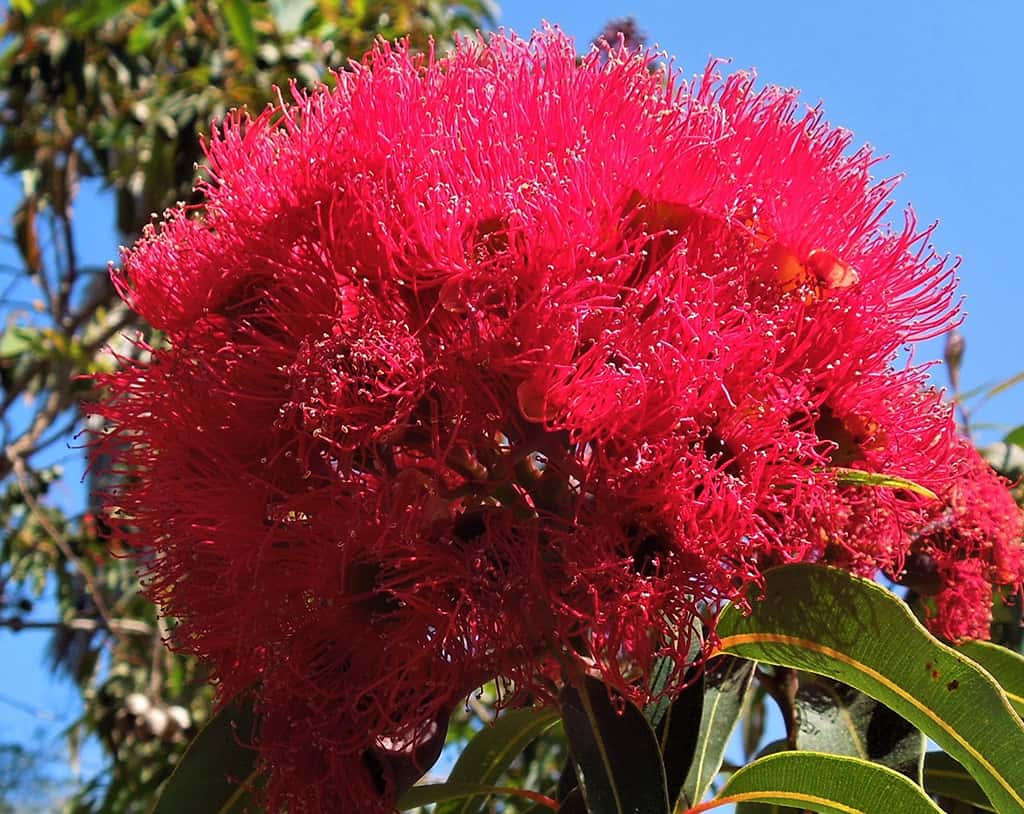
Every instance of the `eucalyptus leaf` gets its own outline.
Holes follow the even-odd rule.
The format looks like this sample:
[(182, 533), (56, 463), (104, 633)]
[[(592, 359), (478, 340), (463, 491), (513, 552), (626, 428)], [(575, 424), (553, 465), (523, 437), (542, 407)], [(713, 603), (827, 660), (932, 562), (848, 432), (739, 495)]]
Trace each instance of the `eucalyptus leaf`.
[(202, 801), (202, 811), (224, 813), (240, 810), (242, 799), (248, 796), (246, 790), (256, 779), (257, 752), (243, 745), (253, 738), (254, 722), (251, 710), (237, 702), (225, 707), (213, 717), (190, 743), (177, 766), (162, 788), (150, 814), (179, 814), (186, 811), (195, 811), (197, 801)]
[(688, 807), (694, 805), (702, 799), (711, 782), (720, 770), (727, 747), (740, 717), (746, 695), (749, 690), (756, 665), (751, 661), (732, 658), (718, 658), (707, 662), (704, 680), (705, 687), (699, 731), (693, 759), (680, 793), (680, 803)]
[(700, 742), (702, 715), (706, 692), (705, 675), (701, 674), (681, 692), (668, 708), (656, 730), (664, 766), (669, 801), (674, 804), (679, 797), (695, 757)]
[(828, 470), (835, 474), (836, 480), (839, 484), (877, 487), (900, 488), (937, 501), (939, 497), (931, 490), (910, 480), (898, 476), (881, 473), (876, 473), (844, 467), (835, 467)]
[(944, 752), (928, 752), (925, 757), (924, 766), (924, 787), (929, 794), (960, 801), (986, 811), (996, 811), (984, 792), (963, 766)]
[(235, 43), (250, 60), (256, 52), (257, 40), (252, 17), (252, 4), (243, 0), (222, 0), (222, 9), (233, 39)]
[(902, 775), (878, 764), (853, 758), (806, 752), (790, 751), (764, 757), (742, 768), (733, 774), (713, 801), (698, 807), (696, 811), (708, 810), (726, 804), (752, 802), (809, 810), (826, 814), (938, 814), (942, 811), (913, 783)]
[[(502, 713), (493, 724), (487, 725), (475, 735), (464, 749), (450, 772), (448, 783), (472, 783), (484, 786), (493, 785), (525, 747), (536, 738), (556, 725), (559, 720), (558, 710), (554, 708), (510, 710)], [(438, 811), (466, 814), (480, 810), (486, 801), (486, 796), (476, 796), (460, 799), (459, 804), (438, 809)], [(403, 808), (404, 800), (398, 804)]]
[(847, 685), (830, 679), (803, 674), (796, 699), (798, 727), (797, 734), (797, 749), (855, 757), (880, 763), (903, 774), (920, 785), (926, 739), (918, 729), (883, 704)]
[(1001, 814), (1022, 814), (1024, 804), (1024, 727), (994, 679), (965, 657), (929, 634), (900, 599), (875, 583), (832, 568), (801, 563), (767, 571), (763, 598), (752, 597), (752, 613), (746, 618), (734, 605), (727, 608), (719, 618), (720, 651), (825, 675), (856, 687), (902, 715), (966, 767)]
[(1024, 656), (993, 643), (981, 641), (968, 641), (958, 645), (957, 650), (988, 671), (999, 684), (1017, 713), (1024, 718)]
[(657, 739), (640, 710), (625, 699), (616, 698), (614, 704), (608, 687), (592, 677), (584, 676), (578, 680), (578, 686), (567, 685), (559, 695), (564, 726), (577, 773), (580, 789), (590, 814), (668, 814), (671, 810), (667, 793), (665, 774)]
[(544, 805), (554, 811), (558, 808), (555, 802), (535, 792), (518, 788), (490, 786), (473, 783), (447, 782), (443, 783), (416, 785), (409, 789), (396, 804), (396, 808), (402, 811), (448, 801), (456, 801), (493, 795), (521, 798)]

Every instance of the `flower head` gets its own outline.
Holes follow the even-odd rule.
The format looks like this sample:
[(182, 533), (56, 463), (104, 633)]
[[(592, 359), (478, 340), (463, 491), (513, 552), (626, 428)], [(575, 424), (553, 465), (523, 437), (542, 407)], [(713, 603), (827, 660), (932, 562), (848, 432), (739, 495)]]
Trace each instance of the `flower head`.
[[(209, 661), (224, 698), (248, 692), (256, 700), (270, 802), (296, 813), (350, 807), (385, 810), (425, 760), (450, 709), (484, 680), (500, 675), (514, 704), (526, 693), (546, 702), (563, 670), (592, 670), (638, 702), (655, 657), (689, 650), (681, 631), (759, 581), (766, 566), (791, 561), (830, 561), (863, 573), (899, 572), (934, 512), (927, 499), (906, 491), (845, 486), (834, 472), (850, 467), (906, 477), (956, 500), (979, 479), (996, 489), (955, 436), (951, 413), (918, 368), (894, 365), (899, 347), (947, 329), (954, 317), (952, 269), (931, 251), (911, 212), (895, 231), (884, 224), (893, 182), (871, 180), (876, 159), (782, 89), (755, 90), (752, 75), (716, 76), (714, 66), (692, 83), (656, 67), (651, 54), (618, 48), (577, 56), (570, 39), (550, 30), (527, 41), (504, 35), (464, 42), (443, 60), (383, 42), (329, 87), (301, 93), (256, 117), (233, 113), (210, 138), (202, 207), (173, 210), (128, 252), (115, 279), (125, 300), (168, 339), (148, 360), (104, 379), (110, 442), (126, 481), (111, 499), (146, 567), (146, 589), (177, 622), (174, 644)], [(1020, 585), (1019, 516), (1009, 505), (979, 533), (1003, 540), (979, 578)], [(973, 615), (983, 598), (972, 588), (954, 593)]]

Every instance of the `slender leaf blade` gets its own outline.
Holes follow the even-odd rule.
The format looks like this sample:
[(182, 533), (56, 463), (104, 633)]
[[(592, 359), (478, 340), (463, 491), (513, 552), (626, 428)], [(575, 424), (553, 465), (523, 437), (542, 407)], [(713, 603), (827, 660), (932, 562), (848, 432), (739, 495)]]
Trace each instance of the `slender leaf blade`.
[(571, 752), (576, 765), (580, 788), (590, 814), (669, 814), (670, 810), (666, 786), (665, 773), (656, 737), (640, 710), (624, 699), (619, 699), (622, 705), (620, 710), (612, 703), (608, 689), (597, 679), (586, 676), (579, 681), (579, 687), (567, 685), (560, 694), (562, 717)]
[(940, 814), (941, 810), (913, 783), (902, 775), (881, 765), (853, 758), (808, 752), (791, 751), (763, 757), (744, 767), (732, 775), (715, 799), (718, 804), (752, 802), (810, 810), (824, 814)]
[(203, 810), (213, 812), (232, 811), (256, 777), (257, 752), (242, 744), (253, 736), (254, 721), (251, 710), (238, 703), (232, 703), (222, 709), (209, 721), (188, 746), (179, 763), (162, 788), (150, 814), (179, 814), (183, 811), (195, 810), (196, 800), (203, 800)]
[(1024, 717), (1024, 656), (993, 643), (981, 641), (967, 641), (958, 646), (957, 650), (988, 671), (1001, 687), (1012, 705), (1019, 715)]
[(938, 500), (938, 496), (931, 490), (910, 480), (897, 476), (880, 473), (875, 473), (851, 468), (835, 467), (828, 470), (834, 473), (838, 483), (842, 485), (853, 485), (875, 487), (900, 488), (915, 493), (933, 500)]
[(708, 663), (705, 674), (705, 691), (698, 738), (693, 760), (682, 787), (679, 800), (686, 806), (693, 806), (702, 799), (711, 782), (720, 770), (729, 741), (738, 722), (745, 698), (750, 686), (756, 665), (752, 661), (730, 658), (719, 658)]
[(963, 767), (946, 753), (933, 751), (926, 754), (924, 764), (924, 787), (929, 794), (965, 802), (984, 811), (995, 811), (990, 801), (977, 783)]
[(474, 783), (445, 782), (443, 783), (415, 785), (404, 794), (396, 805), (396, 809), (402, 811), (437, 803), (494, 795), (524, 798), (554, 809), (557, 805), (534, 792), (516, 788), (491, 786)]
[(705, 677), (702, 673), (676, 697), (668, 708), (658, 726), (657, 732), (664, 765), (669, 802), (674, 804), (679, 797), (700, 743), (701, 727), (706, 690)]
[(251, 4), (245, 0), (223, 0), (222, 9), (233, 39), (235, 43), (244, 54), (250, 59), (254, 56), (257, 45), (257, 38), (253, 22)]
[[(528, 744), (559, 722), (558, 709), (550, 708), (509, 710), (500, 715), (494, 723), (484, 727), (469, 742), (454, 765), (448, 777), (448, 783), (473, 783), (484, 786), (493, 785)], [(486, 796), (464, 798), (458, 806), (447, 807), (445, 811), (463, 814), (480, 810), (486, 801)]]
[(1024, 813), (1024, 733), (1024, 727), (996, 682), (974, 663), (930, 635), (901, 600), (877, 584), (836, 569), (804, 564), (780, 567), (767, 572), (764, 597), (754, 601), (752, 614), (745, 618), (733, 605), (723, 611), (718, 628), (721, 651), (822, 674), (854, 686), (902, 715), (964, 765), (977, 780), (1001, 814)]

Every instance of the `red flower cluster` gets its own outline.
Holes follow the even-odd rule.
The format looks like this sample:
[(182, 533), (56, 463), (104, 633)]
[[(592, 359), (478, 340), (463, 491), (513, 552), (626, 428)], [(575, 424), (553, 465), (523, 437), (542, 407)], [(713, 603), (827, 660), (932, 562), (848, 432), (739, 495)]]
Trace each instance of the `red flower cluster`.
[[(442, 60), (383, 43), (328, 88), (302, 94), (255, 118), (232, 114), (210, 139), (203, 206), (173, 211), (128, 253), (116, 278), (125, 301), (168, 338), (148, 361), (106, 378), (105, 415), (124, 484), (110, 500), (146, 566), (147, 590), (177, 622), (173, 642), (211, 663), (223, 697), (251, 693), (262, 721), (258, 744), (271, 771), (269, 803), (293, 812), (385, 808), (428, 760), (449, 711), (480, 682), (500, 675), (514, 694), (549, 699), (561, 670), (589, 669), (638, 701), (653, 658), (688, 647), (668, 634), (740, 594), (772, 564), (814, 560), (899, 577), (908, 554), (935, 562), (936, 628), (950, 635), (983, 634), (991, 584), (1021, 586), (1020, 516), (1001, 485), (955, 435), (951, 413), (920, 368), (894, 364), (900, 347), (948, 329), (953, 317), (954, 275), (907, 212), (901, 229), (885, 226), (894, 181), (872, 182), (873, 156), (782, 89), (756, 90), (749, 74), (684, 80), (645, 55), (612, 48), (578, 59), (571, 40), (549, 31), (527, 42), (507, 35), (466, 42)], [(906, 490), (850, 486), (836, 474), (845, 467), (902, 476), (944, 495), (944, 507)]]

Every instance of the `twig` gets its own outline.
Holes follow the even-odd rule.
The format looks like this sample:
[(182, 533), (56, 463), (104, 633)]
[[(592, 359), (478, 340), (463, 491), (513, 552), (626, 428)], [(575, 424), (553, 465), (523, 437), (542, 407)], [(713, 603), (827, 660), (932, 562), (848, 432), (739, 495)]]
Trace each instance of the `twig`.
[(15, 632), (32, 629), (60, 629), (84, 631), (109, 630), (120, 635), (130, 635), (151, 636), (154, 632), (154, 627), (142, 621), (129, 619), (112, 619), (109, 623), (100, 619), (90, 618), (75, 618), (65, 621), (48, 621), (24, 620), (19, 617), (11, 617), (4, 619), (0, 618), (0, 627), (8, 628)]
[(105, 601), (93, 575), (73, 550), (69, 542), (53, 525), (32, 495), (25, 463), (22, 458), (15, 456), (11, 462), (23, 498), (30, 511), (57, 546), (61, 553), (81, 574), (85, 582), (87, 590), (105, 627), (116, 636), (120, 635), (115, 628)]

